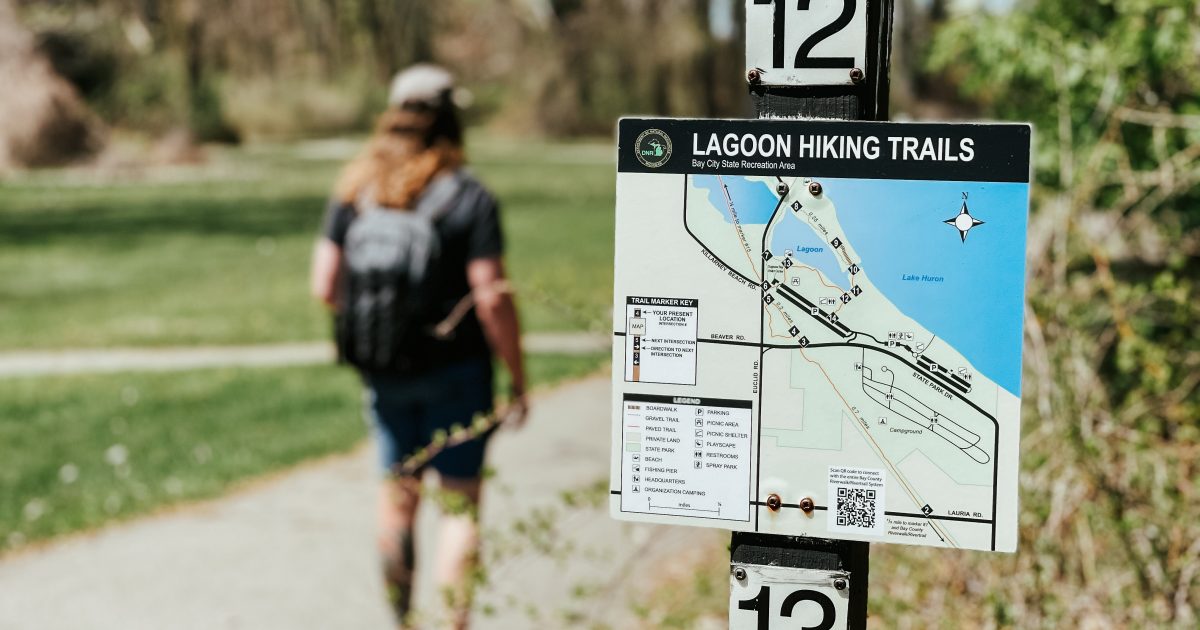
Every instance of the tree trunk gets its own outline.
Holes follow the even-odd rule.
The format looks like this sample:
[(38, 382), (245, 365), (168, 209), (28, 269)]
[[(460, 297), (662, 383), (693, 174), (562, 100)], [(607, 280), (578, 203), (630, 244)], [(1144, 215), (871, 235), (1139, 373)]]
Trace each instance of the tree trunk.
[(0, 85), (5, 86), (0, 92), (0, 172), (17, 168), (64, 164), (90, 155), (102, 148), (104, 131), (100, 122), (87, 108), (74, 88), (54, 71), (48, 60), (36, 51), (32, 35), (19, 23), (12, 0), (0, 0)]

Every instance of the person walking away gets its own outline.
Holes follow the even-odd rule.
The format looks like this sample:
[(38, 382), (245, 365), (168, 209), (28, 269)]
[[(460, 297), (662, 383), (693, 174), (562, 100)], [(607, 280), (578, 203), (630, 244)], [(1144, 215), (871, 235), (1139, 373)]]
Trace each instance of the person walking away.
[(437, 435), (467, 426), (493, 408), (493, 355), (503, 362), (511, 377), (511, 402), (506, 416), (521, 425), (526, 414), (525, 375), (516, 309), (506, 281), (498, 204), (488, 190), (465, 170), (461, 123), (453, 99), (454, 77), (438, 66), (418, 65), (399, 73), (392, 82), (388, 104), (363, 152), (346, 166), (335, 189), (313, 257), (312, 292), (333, 309), (339, 357), (359, 369), (364, 385), (366, 404), (385, 471), (378, 507), (378, 541), (390, 602), (402, 628), (409, 623), (415, 560), (414, 528), (423, 472), (436, 470), (441, 491), (468, 507), (465, 513), (444, 513), (440, 524), (434, 580), (451, 605), (454, 628), (466, 628), (471, 601), (470, 581), (479, 546), (477, 515), (484, 455), (491, 428), (473, 439), (443, 448), (418, 467), (406, 466), (417, 452), (429, 453)]

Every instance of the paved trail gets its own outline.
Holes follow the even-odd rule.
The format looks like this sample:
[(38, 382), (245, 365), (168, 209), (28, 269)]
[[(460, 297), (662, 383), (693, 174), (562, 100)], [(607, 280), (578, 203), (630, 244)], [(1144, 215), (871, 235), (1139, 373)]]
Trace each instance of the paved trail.
[[(253, 367), (328, 363), (334, 360), (334, 349), (329, 342), (302, 342), (266, 345), (158, 348), (128, 348), (45, 351), (24, 351), (0, 353), (0, 378), (11, 377), (101, 372), (182, 370), (212, 367), (242, 366)], [(606, 351), (612, 341), (605, 336), (586, 333), (565, 332), (561, 333), (533, 333), (523, 336), (525, 351), (532, 353), (582, 354)]]
[[(373, 453), (363, 447), (350, 455), (331, 458), (254, 485), (229, 497), (67, 540), (0, 559), (0, 629), (204, 629), (389, 628), (372, 540)], [(606, 509), (569, 509), (559, 530), (578, 550), (566, 564), (527, 550), (491, 566), (491, 583), (480, 599), (495, 605), (494, 616), (476, 615), (476, 628), (534, 628), (587, 627), (586, 623), (564, 621), (560, 613), (571, 608), (617, 627), (633, 627), (626, 603), (629, 591), (644, 587), (653, 574), (646, 569), (715, 534), (705, 530), (635, 526), (609, 520)], [(527, 516), (534, 508), (561, 509), (560, 493), (606, 478), (609, 462), (609, 383), (603, 376), (566, 385), (536, 398), (530, 422), (523, 431), (498, 434), (489, 459), (499, 472), (485, 497), (483, 521), (494, 531), (511, 533), (514, 519)], [(426, 508), (423, 513), (419, 557), (427, 557), (434, 543), (429, 527), (434, 513)], [(609, 586), (604, 595), (581, 601), (570, 594), (577, 585)], [(428, 603), (433, 597), (428, 584), (421, 584), (417, 600)], [(540, 620), (531, 620), (525, 610), (532, 606), (542, 613)]]

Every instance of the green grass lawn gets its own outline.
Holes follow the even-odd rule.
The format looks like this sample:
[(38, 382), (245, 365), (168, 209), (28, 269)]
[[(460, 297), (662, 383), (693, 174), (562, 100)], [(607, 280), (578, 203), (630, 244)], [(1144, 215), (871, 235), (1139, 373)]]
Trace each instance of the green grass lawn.
[[(306, 279), (309, 254), (326, 198), (346, 150), (314, 153), (309, 145), (210, 150), (210, 161), (203, 166), (160, 168), (113, 177), (82, 171), (52, 171), (0, 181), (0, 349), (262, 343), (327, 338), (327, 316), (308, 299)], [(528, 330), (605, 329), (610, 309), (614, 170), (610, 145), (520, 142), (481, 137), (469, 143), (473, 167), (502, 200), (510, 266)]]
[(525, 324), (528, 330), (568, 330), (589, 329), (606, 332), (611, 326), (615, 175), (615, 148), (609, 145), (583, 144), (511, 144), (494, 141), (480, 146), (473, 159), (481, 178), (493, 188), (501, 202), (505, 225), (510, 271), (518, 287)]
[[(0, 553), (39, 540), (138, 515), (178, 502), (217, 496), (239, 481), (291, 466), (309, 458), (344, 451), (361, 442), (367, 432), (361, 416), (360, 389), (353, 371), (331, 365), (288, 368), (224, 369), (166, 373), (134, 373), (0, 380)], [(529, 361), (530, 379), (536, 388), (593, 372), (605, 360), (605, 356), (532, 355)]]
[[(204, 165), (121, 171), (65, 170), (30, 173), (0, 181), (0, 350), (263, 343), (328, 339), (329, 319), (307, 296), (308, 258), (327, 194), (342, 162), (357, 149), (356, 141), (210, 150)], [(358, 389), (351, 371), (330, 366), (116, 374), (0, 380), (0, 550), (146, 512), (174, 502), (216, 496), (236, 482), (351, 447), (363, 438)], [(477, 136), (469, 144), (473, 167), (502, 201), (511, 270), (528, 330), (606, 329), (611, 289), (613, 165), (611, 145), (592, 143), (528, 143)], [(606, 355), (529, 357), (530, 382), (539, 386), (598, 369)]]

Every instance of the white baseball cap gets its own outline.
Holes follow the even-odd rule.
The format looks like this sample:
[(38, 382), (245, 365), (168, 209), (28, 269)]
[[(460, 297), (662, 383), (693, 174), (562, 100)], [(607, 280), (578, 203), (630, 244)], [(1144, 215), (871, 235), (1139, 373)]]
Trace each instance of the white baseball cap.
[(443, 68), (432, 64), (420, 63), (412, 66), (398, 73), (392, 80), (388, 100), (389, 105), (398, 106), (415, 103), (435, 106), (453, 100), (455, 88), (454, 76)]

